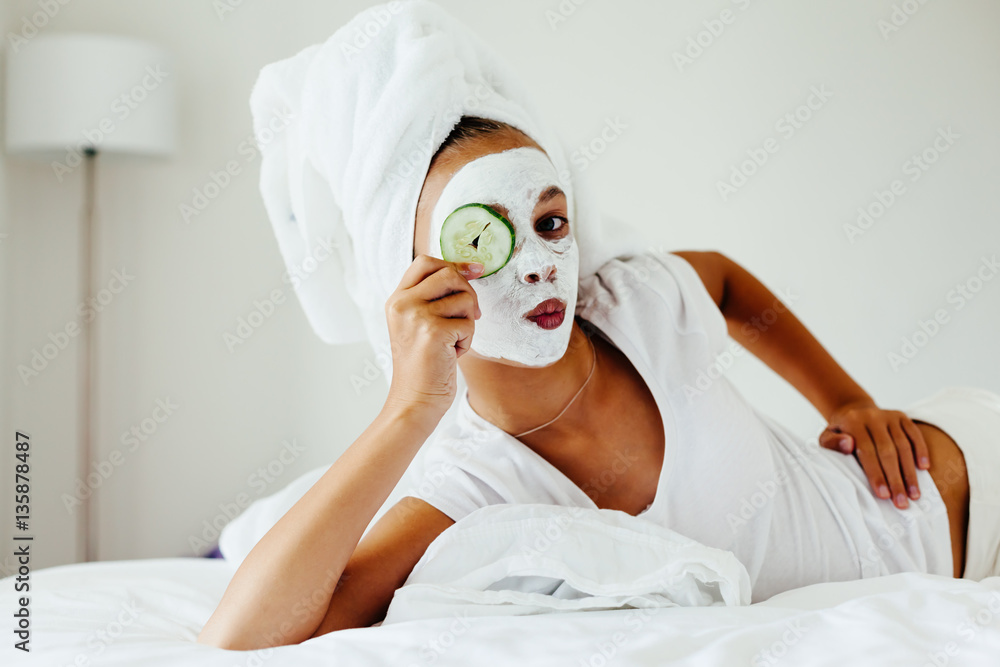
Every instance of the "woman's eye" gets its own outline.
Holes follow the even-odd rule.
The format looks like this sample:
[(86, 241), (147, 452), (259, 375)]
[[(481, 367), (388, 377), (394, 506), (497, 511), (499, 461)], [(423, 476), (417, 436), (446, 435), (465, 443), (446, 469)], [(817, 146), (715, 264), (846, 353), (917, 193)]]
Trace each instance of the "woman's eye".
[(569, 222), (565, 218), (558, 216), (551, 216), (539, 222), (538, 232), (563, 232), (568, 226)]

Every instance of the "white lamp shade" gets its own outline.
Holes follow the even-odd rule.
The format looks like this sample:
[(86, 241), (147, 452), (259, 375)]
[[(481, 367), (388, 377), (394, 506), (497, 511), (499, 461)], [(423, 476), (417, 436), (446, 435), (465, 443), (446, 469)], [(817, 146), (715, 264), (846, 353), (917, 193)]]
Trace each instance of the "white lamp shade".
[(101, 152), (159, 156), (173, 153), (176, 144), (175, 73), (168, 53), (154, 45), (130, 38), (116, 36), (68, 33), (47, 33), (38, 35), (15, 51), (13, 46), (7, 47), (6, 148), (10, 154), (28, 153), (54, 157), (81, 153), (89, 147)]

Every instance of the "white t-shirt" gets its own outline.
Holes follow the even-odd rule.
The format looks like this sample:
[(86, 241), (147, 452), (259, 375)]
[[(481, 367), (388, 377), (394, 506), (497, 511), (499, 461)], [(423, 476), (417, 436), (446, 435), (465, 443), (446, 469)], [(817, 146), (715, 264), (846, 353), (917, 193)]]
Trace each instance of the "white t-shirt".
[[(856, 457), (820, 448), (814, 440), (807, 444), (767, 416), (757, 411), (719, 370), (719, 358), (730, 344), (725, 319), (691, 265), (683, 257), (654, 250), (610, 261), (595, 274), (580, 280), (576, 313), (629, 359), (647, 384), (661, 412), (665, 437), (664, 460), (654, 501), (639, 515), (709, 546), (732, 551), (750, 573), (755, 603), (790, 589), (818, 582), (848, 580), (911, 571), (953, 576), (949, 526), (945, 506), (928, 471), (917, 471), (922, 497), (903, 511), (874, 495)], [(466, 390), (459, 397), (455, 419), (429, 441), (423, 467), (407, 494), (423, 499), (457, 521), (477, 508), (498, 503), (538, 503), (597, 508), (590, 496), (536, 452), (472, 411)], [(614, 470), (608, 470), (603, 483), (613, 482)], [(630, 462), (623, 455), (619, 469)]]

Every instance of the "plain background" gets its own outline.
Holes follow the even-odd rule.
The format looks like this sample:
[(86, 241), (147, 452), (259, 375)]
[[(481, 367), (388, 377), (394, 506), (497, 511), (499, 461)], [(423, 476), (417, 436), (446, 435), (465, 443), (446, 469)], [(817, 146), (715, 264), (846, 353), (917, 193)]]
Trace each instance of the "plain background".
[[(740, 263), (773, 291), (794, 293), (793, 311), (846, 369), (884, 408), (899, 408), (946, 385), (974, 385), (1000, 393), (1000, 279), (991, 280), (959, 311), (946, 295), (1000, 249), (1000, 160), (1000, 4), (986, 0), (797, 2), (793, 0), (564, 2), (441, 0), (442, 4), (510, 60), (571, 152), (596, 141), (610, 118), (628, 126), (586, 168), (603, 210), (630, 221), (667, 249), (718, 249)], [(180, 151), (168, 160), (107, 161), (99, 166), (99, 276), (123, 266), (137, 277), (95, 321), (100, 360), (95, 460), (106, 460), (130, 428), (151, 416), (159, 398), (180, 406), (96, 491), (99, 559), (194, 555), (189, 539), (242, 492), (254, 499), (273, 493), (307, 470), (332, 462), (366, 428), (381, 407), (387, 388), (381, 380), (358, 392), (350, 382), (373, 356), (366, 345), (327, 347), (314, 335), (282, 274), (285, 270), (257, 188), (258, 164), (237, 152), (251, 134), (248, 95), (261, 66), (325, 39), (370, 2), (279, 0), (76, 0), (63, 6), (42, 30), (100, 32), (145, 38), (173, 51), (179, 97)], [(71, 345), (26, 386), (15, 369), (77, 314), (82, 170), (59, 183), (48, 165), (4, 156), (0, 160), (0, 338), (3, 374), (0, 405), (0, 541), (11, 545), (13, 435), (16, 429), (32, 433), (34, 569), (71, 562), (81, 557), (74, 539), (76, 517), (59, 498), (74, 489), (78, 347)], [(814, 438), (825, 425), (819, 414), (792, 387), (746, 353), (726, 373), (750, 400), (804, 438)], [(232, 159), (241, 160), (242, 171), (202, 214), (185, 224), (178, 208)], [(738, 192), (723, 201), (716, 184), (772, 136), (781, 146)], [(246, 342), (231, 352), (222, 337), (276, 288), (287, 298)], [(853, 244), (843, 230), (896, 178), (907, 191)], [(908, 363), (893, 370), (888, 358), (940, 308), (950, 318)], [(905, 161), (931, 147), (939, 128), (950, 128), (960, 138), (914, 183), (903, 170)], [(779, 133), (774, 123), (806, 102), (814, 85), (833, 94), (791, 138)], [(0, 34), (16, 31), (40, 8), (35, 0), (9, 0), (0, 7)], [(254, 472), (273, 463), (291, 439), (305, 450), (261, 488)], [(693, 62), (679, 68), (674, 56), (699, 39), (707, 45)], [(716, 37), (705, 26), (728, 8), (734, 20)], [(887, 35), (878, 26), (896, 12), (908, 21)]]

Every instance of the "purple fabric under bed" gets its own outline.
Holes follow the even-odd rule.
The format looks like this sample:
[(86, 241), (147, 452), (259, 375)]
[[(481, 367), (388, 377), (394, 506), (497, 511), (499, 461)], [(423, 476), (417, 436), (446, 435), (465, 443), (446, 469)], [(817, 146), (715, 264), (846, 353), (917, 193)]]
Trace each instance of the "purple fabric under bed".
[(222, 559), (223, 557), (220, 550), (217, 545), (213, 550), (201, 556), (204, 558), (215, 558)]

